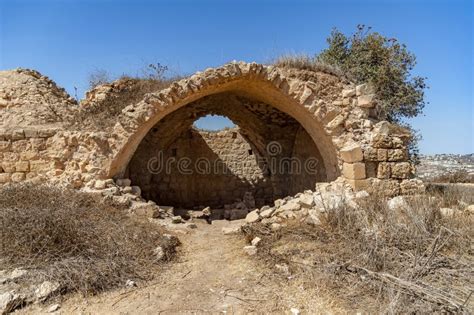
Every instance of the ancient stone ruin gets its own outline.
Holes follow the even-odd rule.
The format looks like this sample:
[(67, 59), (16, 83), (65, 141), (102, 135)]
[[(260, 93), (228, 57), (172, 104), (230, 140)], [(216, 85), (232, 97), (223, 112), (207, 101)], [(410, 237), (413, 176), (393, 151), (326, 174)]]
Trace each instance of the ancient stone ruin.
[[(23, 181), (65, 183), (78, 189), (99, 191), (124, 200), (142, 197), (160, 204), (192, 209), (204, 206), (221, 207), (243, 203), (249, 208), (272, 204), (274, 200), (306, 190), (314, 190), (316, 183), (338, 180), (357, 191), (383, 185), (387, 194), (408, 193), (418, 188), (418, 182), (412, 179), (413, 167), (408, 161), (407, 148), (410, 133), (403, 128), (377, 119), (377, 105), (369, 85), (356, 85), (340, 75), (326, 71), (315, 71), (281, 68), (253, 63), (233, 62), (218, 68), (212, 68), (140, 95), (134, 92), (130, 81), (125, 79), (99, 86), (88, 92), (86, 99), (78, 103), (52, 81), (35, 71), (21, 69), (0, 72), (0, 184)], [(223, 115), (231, 119), (238, 127), (217, 132), (200, 131), (192, 126), (195, 120), (209, 114)], [(108, 107), (119, 108), (107, 115)]]

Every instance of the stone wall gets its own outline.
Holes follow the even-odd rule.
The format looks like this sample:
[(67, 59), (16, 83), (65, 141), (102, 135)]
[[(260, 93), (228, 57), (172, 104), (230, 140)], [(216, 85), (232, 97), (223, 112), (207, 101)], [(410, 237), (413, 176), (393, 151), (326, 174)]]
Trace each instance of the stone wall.
[(20, 129), (12, 131), (0, 130), (0, 184), (12, 182), (18, 182), (35, 178), (38, 174), (42, 174), (54, 169), (56, 160), (51, 157), (47, 149), (51, 145), (56, 131), (52, 129), (33, 130), (29, 129)]
[[(262, 205), (273, 201), (273, 192), (270, 179), (262, 165), (263, 158), (252, 144), (241, 135), (238, 129), (233, 129), (216, 132), (208, 132), (188, 129), (166, 148), (159, 146), (150, 147), (144, 152), (137, 152), (136, 158), (132, 159), (127, 172), (133, 184), (141, 187), (143, 196), (160, 204), (187, 207), (203, 205), (217, 207), (221, 207), (241, 200), (246, 192), (252, 192), (258, 204)], [(162, 156), (161, 169), (156, 162), (149, 164), (152, 170), (146, 174), (141, 171), (147, 164), (147, 159), (154, 158), (148, 153), (152, 151), (155, 157), (159, 157), (161, 152)]]
[(36, 128), (32, 129), (27, 128), (23, 129), (16, 128), (10, 130), (0, 129), (0, 184), (7, 184), (13, 182), (25, 181), (62, 183), (77, 188), (88, 186), (93, 188), (95, 179), (106, 177), (103, 166), (109, 160), (113, 147), (113, 140), (99, 132), (73, 132), (63, 131), (56, 128), (40, 129)]
[(293, 147), (292, 158), (300, 162), (300, 168), (299, 172), (293, 172), (290, 176), (290, 188), (287, 195), (293, 195), (308, 189), (312, 190), (316, 187), (316, 183), (327, 181), (327, 177), (323, 162), (323, 159), (320, 153), (315, 146), (313, 141), (306, 131), (301, 126), (296, 134)]

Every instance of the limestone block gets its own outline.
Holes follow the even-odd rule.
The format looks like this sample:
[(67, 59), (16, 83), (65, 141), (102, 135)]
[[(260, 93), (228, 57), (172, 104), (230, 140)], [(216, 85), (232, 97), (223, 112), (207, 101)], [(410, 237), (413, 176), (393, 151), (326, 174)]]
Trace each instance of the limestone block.
[(32, 172), (41, 173), (49, 170), (50, 169), (49, 165), (50, 163), (46, 161), (41, 160), (37, 160), (35, 161), (30, 161), (30, 171)]
[(357, 86), (356, 87), (356, 95), (359, 96), (364, 95), (373, 94), (373, 90), (372, 87), (367, 84), (362, 84)]
[(405, 179), (407, 180), (403, 180), (400, 184), (401, 192), (403, 194), (419, 194), (424, 192), (425, 191), (425, 187), (424, 182), (418, 179)]
[(328, 133), (332, 135), (342, 132), (345, 120), (346, 120), (347, 116), (348, 115), (343, 113), (338, 115), (326, 125)]
[(342, 97), (344, 98), (348, 98), (356, 95), (356, 90), (354, 89), (344, 89), (342, 92)]
[(2, 138), (7, 141), (13, 140), (12, 139), (12, 137), (11, 132), (5, 130), (1, 130), (3, 131), (0, 131), (0, 134), (2, 134)]
[(377, 152), (377, 160), (380, 161), (387, 161), (388, 155), (388, 150), (386, 149), (378, 149)]
[(391, 177), (391, 168), (390, 163), (382, 162), (380, 163), (379, 163), (377, 171), (377, 178), (382, 179), (387, 179)]
[(20, 155), (20, 160), (25, 161), (39, 160), (39, 156), (38, 152), (31, 151), (27, 151), (25, 152), (21, 152)]
[(14, 152), (4, 152), (3, 155), (3, 161), (7, 161), (14, 162), (18, 160), (19, 158), (19, 154)]
[(246, 217), (245, 220), (247, 223), (252, 223), (257, 222), (260, 218), (258, 211), (259, 210), (256, 210), (249, 212)]
[(378, 163), (374, 162), (365, 162), (366, 166), (366, 174), (367, 178), (373, 178), (377, 177), (378, 165)]
[(123, 178), (125, 179), (117, 179), (116, 182), (117, 185), (123, 187), (130, 186), (131, 184), (131, 180), (129, 179)]
[(25, 129), (24, 132), (26, 138), (34, 138), (38, 136), (38, 131), (34, 129)]
[(293, 211), (297, 211), (301, 209), (301, 205), (295, 200), (292, 200), (279, 207), (276, 212)]
[(299, 198), (299, 204), (304, 208), (309, 208), (313, 207), (315, 203), (314, 198), (312, 194), (302, 194)]
[(365, 179), (366, 177), (365, 164), (363, 163), (357, 162), (359, 163), (344, 163), (343, 166), (343, 174), (345, 178), (350, 179)]
[(305, 104), (305, 103), (311, 96), (313, 92), (311, 89), (306, 86), (305, 86), (302, 95), (301, 93), (300, 102), (301, 104)]
[(392, 168), (391, 166), (392, 172), (392, 177), (395, 178), (402, 179), (406, 179), (410, 177), (412, 173), (412, 168), (410, 163), (408, 162), (402, 162), (398, 163), (393, 163)]
[(392, 137), (392, 147), (398, 149), (404, 148), (404, 142), (401, 138), (397, 137)]
[(41, 151), (46, 149), (46, 144), (44, 139), (40, 138), (31, 138), (30, 140), (31, 146), (34, 151)]
[(388, 150), (388, 161), (401, 161), (406, 160), (407, 156), (406, 151), (402, 149), (395, 149), (391, 150)]
[(363, 190), (367, 189), (370, 185), (370, 181), (366, 179), (359, 179), (355, 180), (351, 179), (347, 179), (347, 183), (356, 191)]
[(11, 181), (14, 182), (19, 182), (25, 180), (26, 176), (25, 178), (25, 173), (20, 172), (16, 172), (11, 175)]
[(24, 139), (25, 138), (25, 134), (23, 129), (18, 129), (20, 130), (14, 130), (12, 131), (12, 135), (11, 137), (13, 141), (20, 140)]
[(133, 202), (130, 211), (135, 214), (139, 216), (142, 216), (152, 218), (159, 218), (160, 216), (160, 208), (155, 204), (150, 203), (146, 202)]
[(0, 141), (0, 152), (4, 152), (8, 151), (11, 147), (11, 141)]
[(31, 149), (31, 145), (29, 141), (27, 140), (18, 140), (13, 142), (12, 143), (12, 148), (11, 148), (13, 152), (23, 152), (27, 150)]
[(352, 144), (341, 149), (340, 153), (342, 158), (344, 162), (352, 163), (357, 162), (359, 162), (363, 160), (363, 154), (362, 150), (360, 146), (356, 144)]
[(29, 170), (29, 162), (27, 161), (20, 161), (15, 163), (15, 168), (17, 172), (28, 172)]
[(53, 136), (56, 132), (54, 129), (40, 129), (42, 130), (38, 130), (38, 137), (43, 138), (48, 138)]
[(263, 218), (267, 218), (271, 217), (271, 216), (275, 210), (275, 208), (270, 208), (266, 209), (260, 212), (260, 216)]
[(390, 136), (378, 133), (372, 136), (372, 143), (374, 148), (392, 148), (392, 140)]
[(378, 161), (378, 150), (374, 148), (368, 148), (364, 150), (364, 160), (369, 161)]
[(377, 180), (377, 182), (374, 182), (374, 187), (378, 190), (382, 191), (386, 196), (395, 196), (399, 194), (400, 192), (400, 185), (398, 181), (393, 179), (387, 179), (383, 180)]
[(375, 96), (374, 94), (370, 94), (368, 95), (362, 95), (358, 96), (357, 103), (357, 104), (359, 107), (368, 108), (373, 108), (375, 105), (374, 98), (375, 100)]
[(2, 184), (7, 183), (11, 181), (11, 173), (0, 173), (0, 184)]
[(33, 172), (28, 172), (30, 173), (26, 173), (26, 179), (29, 180), (30, 180), (36, 177), (37, 175), (37, 174)]
[(3, 172), (12, 173), (16, 171), (15, 163), (13, 162), (8, 162), (6, 161), (1, 163), (1, 168), (5, 171)]
[(97, 180), (96, 182), (95, 180), (94, 188), (100, 190), (105, 189), (106, 187), (106, 182), (103, 180)]

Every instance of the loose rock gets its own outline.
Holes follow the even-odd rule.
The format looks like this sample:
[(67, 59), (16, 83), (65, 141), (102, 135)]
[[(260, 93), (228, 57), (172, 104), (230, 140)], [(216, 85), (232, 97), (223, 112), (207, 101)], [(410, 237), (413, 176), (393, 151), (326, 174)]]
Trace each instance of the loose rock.
[(261, 238), (259, 237), (255, 237), (251, 242), (251, 243), (253, 246), (257, 246), (261, 241)]
[(251, 223), (257, 222), (260, 218), (258, 211), (259, 210), (255, 210), (247, 214), (246, 219), (245, 217), (246, 222)]
[(60, 309), (60, 305), (58, 304), (54, 304), (52, 305), (48, 308), (48, 312), (51, 313), (55, 312)]
[(36, 288), (35, 293), (34, 292), (36, 298), (40, 301), (44, 301), (45, 300), (59, 291), (60, 287), (60, 283), (56, 282), (45, 281), (39, 285), (40, 286)]
[(22, 305), (25, 302), (25, 298), (17, 294), (13, 291), (2, 293), (0, 295), (0, 314), (6, 314), (11, 312)]

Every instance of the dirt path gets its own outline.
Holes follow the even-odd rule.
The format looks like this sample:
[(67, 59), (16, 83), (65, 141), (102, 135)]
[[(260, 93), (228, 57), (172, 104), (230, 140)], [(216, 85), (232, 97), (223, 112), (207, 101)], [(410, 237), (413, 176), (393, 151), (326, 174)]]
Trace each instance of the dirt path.
[[(259, 265), (257, 260), (247, 255), (242, 248), (247, 245), (241, 235), (224, 235), (221, 230), (222, 226), (211, 225), (204, 223), (197, 223), (197, 229), (184, 229), (185, 232), (177, 233), (182, 242), (178, 260), (168, 265), (156, 279), (150, 283), (141, 284), (136, 288), (113, 291), (85, 299), (77, 295), (69, 298), (62, 303), (59, 311), (63, 314), (164, 314), (237, 313), (262, 312), (267, 313), (274, 312), (291, 314), (291, 308), (297, 309), (303, 313), (323, 312), (328, 314), (329, 305), (322, 300), (305, 291), (299, 282), (273, 274), (274, 271)], [(25, 310), (28, 313), (46, 312), (49, 305), (31, 307)]]

